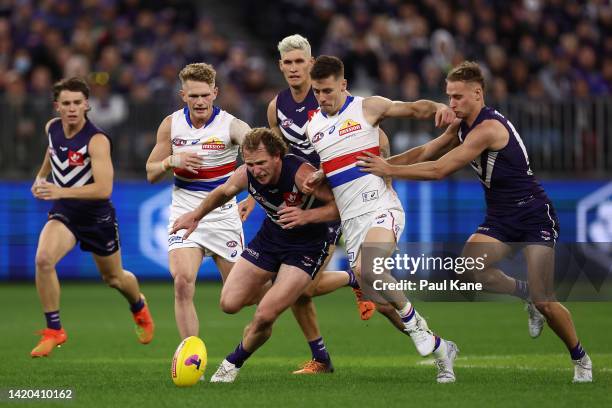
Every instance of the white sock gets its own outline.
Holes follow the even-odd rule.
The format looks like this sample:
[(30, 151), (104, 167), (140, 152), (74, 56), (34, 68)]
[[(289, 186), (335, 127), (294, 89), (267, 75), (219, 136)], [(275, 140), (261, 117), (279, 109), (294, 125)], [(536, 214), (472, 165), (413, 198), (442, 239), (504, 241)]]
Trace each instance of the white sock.
[(416, 328), (416, 319), (414, 318), (416, 311), (414, 311), (412, 304), (408, 301), (405, 306), (401, 309), (396, 310), (405, 325), (406, 329), (411, 330)]
[(446, 358), (447, 354), (447, 344), (445, 340), (441, 338), (440, 339), (440, 343), (438, 348), (432, 353), (435, 358), (437, 359), (442, 358)]

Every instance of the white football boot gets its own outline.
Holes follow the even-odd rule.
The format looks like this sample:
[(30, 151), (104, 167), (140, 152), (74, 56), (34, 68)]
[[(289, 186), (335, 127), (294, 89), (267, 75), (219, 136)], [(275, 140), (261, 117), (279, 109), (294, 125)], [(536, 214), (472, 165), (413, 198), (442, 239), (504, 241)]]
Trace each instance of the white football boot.
[(229, 383), (234, 382), (237, 376), (240, 369), (225, 359), (221, 363), (216, 371), (211, 378), (209, 382), (218, 382)]
[(451, 383), (455, 382), (456, 378), (454, 372), (454, 362), (459, 352), (458, 348), (454, 342), (441, 339), (441, 341), (446, 343), (447, 351), (444, 357), (435, 359), (434, 363), (438, 369), (438, 373), (436, 379), (437, 383)]
[(529, 335), (533, 338), (537, 338), (541, 333), (543, 329), (545, 321), (545, 318), (542, 314), (536, 307), (534, 303), (529, 300), (526, 304), (525, 309), (528, 313), (528, 323)]
[(592, 382), (592, 363), (590, 358), (586, 353), (581, 359), (577, 360), (571, 360), (574, 365), (574, 372), (573, 383), (583, 383)]

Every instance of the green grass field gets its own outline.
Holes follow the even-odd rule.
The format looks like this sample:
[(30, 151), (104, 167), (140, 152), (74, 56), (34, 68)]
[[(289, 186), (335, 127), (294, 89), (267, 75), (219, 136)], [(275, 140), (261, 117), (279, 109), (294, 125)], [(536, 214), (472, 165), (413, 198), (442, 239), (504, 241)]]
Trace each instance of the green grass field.
[[(444, 385), (435, 384), (435, 368), (430, 360), (418, 357), (409, 338), (398, 333), (379, 314), (366, 323), (359, 320), (351, 291), (346, 289), (316, 299), (321, 329), (336, 368), (335, 374), (308, 377), (291, 375), (291, 371), (310, 357), (308, 347), (290, 313), (286, 313), (276, 325), (271, 340), (247, 361), (234, 384), (201, 383), (191, 388), (179, 389), (170, 380), (170, 364), (173, 353), (180, 340), (174, 322), (172, 285), (168, 284), (143, 284), (157, 327), (156, 337), (150, 345), (142, 346), (136, 341), (127, 304), (117, 293), (101, 284), (64, 284), (62, 288), (62, 322), (69, 335), (68, 341), (49, 358), (31, 359), (28, 354), (38, 339), (32, 332), (45, 326), (34, 285), (0, 285), (0, 305), (3, 317), (0, 326), (0, 390), (13, 389), (72, 388), (75, 399), (71, 402), (36, 401), (26, 405), (118, 406), (163, 407), (199, 406), (203, 407), (346, 406), (458, 406), (462, 407), (495, 406), (612, 406), (612, 303), (573, 303), (568, 305), (574, 316), (581, 339), (593, 359), (595, 383), (591, 384), (571, 384), (573, 370), (565, 348), (548, 327), (537, 341), (528, 338), (525, 313), (519, 303), (420, 303), (416, 306), (437, 332), (455, 341), (461, 350), (456, 366), (457, 383)], [(252, 307), (232, 316), (222, 314), (217, 306), (220, 285), (202, 282), (198, 286), (196, 299), (201, 325), (201, 336), (207, 345), (209, 356), (206, 378), (210, 377), (223, 357), (239, 343), (243, 327), (253, 314)]]

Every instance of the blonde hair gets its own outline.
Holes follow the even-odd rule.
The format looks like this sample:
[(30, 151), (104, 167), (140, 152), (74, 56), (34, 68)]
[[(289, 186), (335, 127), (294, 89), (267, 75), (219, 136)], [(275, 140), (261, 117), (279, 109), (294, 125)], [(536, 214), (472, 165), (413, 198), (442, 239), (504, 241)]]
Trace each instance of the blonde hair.
[(484, 92), (485, 88), (485, 84), (484, 77), (482, 73), (481, 69), (478, 63), (470, 61), (464, 61), (453, 68), (448, 74), (446, 78), (447, 82), (454, 82), (458, 81), (478, 83), (481, 87)]
[(293, 34), (295, 35), (288, 36), (284, 38), (279, 42), (277, 47), (279, 52), (281, 55), (288, 52), (295, 50), (302, 50), (306, 55), (306, 57), (310, 58), (312, 54), (311, 53), (311, 46), (306, 38), (298, 34)]
[(214, 88), (216, 76), (216, 72), (212, 65), (204, 63), (193, 63), (187, 65), (180, 71), (179, 76), (182, 84), (184, 85), (186, 81), (190, 80), (198, 82), (204, 82), (208, 84)]

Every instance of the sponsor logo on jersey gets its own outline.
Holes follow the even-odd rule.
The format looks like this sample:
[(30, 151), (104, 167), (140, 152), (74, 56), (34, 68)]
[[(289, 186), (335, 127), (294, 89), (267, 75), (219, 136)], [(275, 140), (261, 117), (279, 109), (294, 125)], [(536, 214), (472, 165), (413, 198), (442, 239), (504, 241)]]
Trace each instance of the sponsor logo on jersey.
[(237, 257), (236, 256), (238, 252), (239, 251), (235, 250), (230, 254), (230, 257), (235, 258), (233, 257)]
[(319, 132), (315, 134), (312, 139), (312, 142), (315, 143), (319, 142), (324, 136), (324, 134), (323, 132)]
[(303, 106), (301, 107), (297, 109), (296, 108), (296, 112), (300, 112), (304, 111), (305, 107), (306, 106)]
[(298, 206), (302, 204), (302, 194), (299, 192), (285, 192), (284, 194), (283, 192), (283, 197), (285, 204), (289, 207)]
[(292, 118), (286, 118), (286, 119), (282, 120), (281, 125), (284, 128), (288, 128), (294, 123)]
[(200, 139), (190, 140), (182, 139), (178, 138), (174, 138), (172, 141), (172, 143), (173, 145), (178, 147), (179, 146), (194, 145), (198, 143)]
[(68, 150), (68, 148), (64, 146), (60, 146), (60, 150), (66, 152), (64, 151)]
[(237, 241), (231, 240), (226, 243), (227, 247), (233, 248), (237, 246), (238, 245)]
[(226, 148), (226, 146), (224, 142), (220, 139), (216, 137), (212, 137), (204, 141), (202, 145), (202, 149), (207, 150), (222, 150)]
[(361, 129), (361, 125), (357, 122), (356, 122), (351, 119), (347, 119), (347, 120), (343, 122), (339, 129), (339, 136), (341, 136), (357, 131)]
[(335, 125), (331, 126), (328, 132), (328, 134), (332, 135), (331, 134), (335, 131)]
[(83, 153), (77, 152), (70, 150), (68, 154), (69, 164), (69, 165), (74, 166), (83, 166), (84, 164), (84, 157)]

